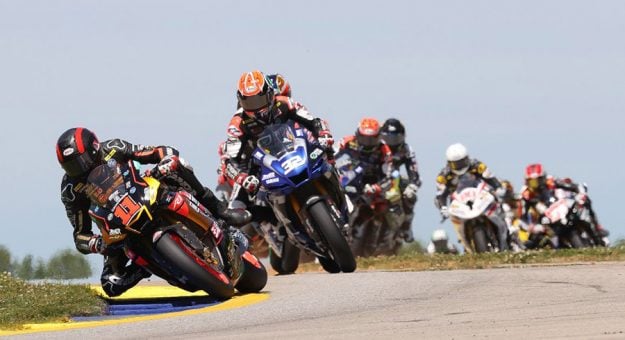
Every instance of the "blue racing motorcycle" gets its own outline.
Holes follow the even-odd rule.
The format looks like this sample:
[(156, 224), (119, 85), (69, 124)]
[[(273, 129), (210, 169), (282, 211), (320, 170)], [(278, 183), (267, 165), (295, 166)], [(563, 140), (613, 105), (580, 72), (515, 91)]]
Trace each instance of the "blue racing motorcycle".
[(289, 242), (306, 251), (315, 255), (324, 269), (329, 273), (352, 272), (356, 269), (356, 262), (346, 238), (349, 229), (346, 199), (339, 185), (338, 177), (334, 168), (327, 160), (326, 153), (311, 132), (294, 122), (289, 122), (270, 125), (259, 135), (253, 155), (254, 161), (260, 168), (261, 188), (280, 223), (274, 228), (284, 228), (284, 230), (275, 230), (275, 234), (286, 233)]

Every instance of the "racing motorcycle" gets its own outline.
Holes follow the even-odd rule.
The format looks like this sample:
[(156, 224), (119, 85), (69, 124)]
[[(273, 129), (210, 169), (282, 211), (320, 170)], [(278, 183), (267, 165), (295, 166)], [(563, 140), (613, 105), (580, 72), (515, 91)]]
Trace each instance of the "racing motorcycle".
[[(293, 274), (297, 269), (305, 254), (295, 245), (288, 238), (284, 226), (276, 221), (253, 221), (241, 227), (241, 229), (244, 233), (249, 236), (252, 244), (253, 253), (257, 256), (262, 257), (269, 257), (271, 267), (280, 275)], [(229, 203), (229, 208), (243, 208), (246, 206), (236, 198), (241, 194), (241, 185), (235, 182), (227, 199)], [(267, 199), (266, 191), (262, 190), (256, 195), (248, 195), (248, 199), (256, 205), (264, 206), (268, 204)]]
[[(272, 208), (279, 222), (277, 226), (269, 225), (272, 229), (266, 231), (266, 235), (275, 235), (277, 240), (281, 233), (286, 233), (284, 245), (291, 244), (315, 255), (324, 269), (329, 273), (352, 272), (356, 269), (356, 263), (345, 237), (348, 228), (347, 219), (347, 204), (338, 184), (333, 166), (328, 163), (325, 152), (312, 133), (293, 121), (268, 125), (259, 136), (253, 155), (254, 162), (259, 166), (261, 188), (259, 194), (266, 194), (267, 201)], [(274, 249), (271, 239), (266, 238), (278, 258), (294, 256), (278, 246)]]
[(347, 193), (356, 194), (354, 210), (350, 217), (350, 223), (352, 230), (351, 248), (355, 255), (363, 257), (382, 255), (395, 255), (403, 243), (400, 233), (401, 226), (406, 217), (403, 208), (402, 201), (401, 178), (398, 171), (394, 170), (390, 176), (379, 182), (382, 191), (374, 195), (359, 193), (357, 188), (363, 186), (359, 183), (358, 176), (363, 173), (361, 165), (357, 165), (353, 170), (346, 170), (343, 166), (341, 182)]
[(499, 209), (499, 204), (494, 195), (490, 191), (488, 186), (485, 182), (470, 174), (464, 174), (458, 178), (458, 184), (456, 189), (451, 195), (451, 202), (449, 206), (449, 215), (455, 227), (459, 237), (465, 247), (465, 251), (481, 253), (490, 251), (494, 252), (507, 249), (507, 243), (502, 241), (501, 233), (503, 232), (489, 217)]
[(585, 211), (583, 205), (577, 202), (575, 198), (561, 189), (556, 189), (549, 201), (552, 203), (547, 206), (541, 202), (536, 205), (536, 209), (542, 216), (541, 223), (544, 228), (548, 228), (544, 233), (552, 235), (550, 240), (554, 248), (580, 248), (591, 245), (594, 240), (590, 235), (591, 231), (590, 223), (584, 220), (589, 217), (584, 215)]
[(89, 213), (99, 228), (108, 249), (122, 249), (130, 260), (173, 285), (189, 291), (201, 290), (218, 299), (227, 299), (233, 296), (235, 289), (243, 293), (257, 292), (263, 289), (267, 280), (267, 273), (262, 263), (242, 245), (235, 245), (233, 241), (226, 244), (221, 222), (217, 219), (189, 193), (162, 182), (148, 175), (142, 177), (132, 161), (119, 163), (111, 159), (106, 163), (98, 166), (88, 175), (86, 192), (92, 202)]

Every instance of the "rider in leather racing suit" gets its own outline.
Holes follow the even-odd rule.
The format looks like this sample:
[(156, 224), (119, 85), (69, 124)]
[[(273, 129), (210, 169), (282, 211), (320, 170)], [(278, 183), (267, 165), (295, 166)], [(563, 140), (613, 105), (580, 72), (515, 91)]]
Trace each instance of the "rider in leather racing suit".
[[(104, 255), (104, 263), (101, 279), (102, 288), (109, 297), (118, 296), (136, 284), (143, 278), (152, 275), (141, 267), (133, 263), (127, 266), (128, 259), (122, 249), (107, 249), (100, 235), (93, 234), (89, 210), (91, 203), (85, 191), (87, 178), (91, 170), (111, 159), (121, 162), (132, 160), (142, 164), (158, 164), (151, 173), (154, 177), (183, 188), (189, 192), (214, 215), (236, 224), (242, 223), (249, 219), (249, 211), (226, 210), (225, 204), (214, 197), (210, 189), (203, 187), (194, 174), (192, 169), (179, 155), (176, 149), (166, 146), (151, 146), (135, 145), (120, 139), (112, 139), (100, 143), (94, 133), (85, 128), (71, 128), (64, 132), (57, 141), (56, 150), (58, 160), (65, 172), (61, 187), (61, 198), (73, 229), (74, 242), (78, 251), (84, 254), (97, 253)], [(223, 234), (234, 238), (236, 242), (247, 242), (240, 239), (243, 235), (231, 228), (230, 232)]]
[[(353, 201), (358, 199), (362, 195), (375, 196), (381, 194), (382, 189), (379, 183), (384, 179), (389, 177), (392, 170), (393, 162), (391, 149), (381, 138), (379, 122), (373, 118), (363, 118), (360, 122), (358, 127), (354, 135), (347, 136), (342, 139), (339, 146), (339, 150), (335, 157), (337, 161), (337, 169), (350, 169), (359, 165), (362, 167), (362, 178), (360, 182), (356, 183), (351, 183), (344, 187), (345, 192)], [(351, 221), (350, 226), (359, 226), (370, 216), (365, 216), (356, 212), (350, 216)]]
[[(321, 119), (312, 117), (305, 107), (286, 96), (276, 96), (274, 87), (262, 72), (257, 70), (243, 73), (239, 79), (237, 95), (240, 106), (230, 121), (227, 131), (227, 138), (221, 150), (222, 155), (222, 171), (224, 178), (232, 188), (236, 182), (248, 193), (254, 195), (259, 188), (260, 182), (257, 176), (258, 167), (253, 163), (252, 153), (255, 148), (257, 139), (267, 125), (284, 122), (291, 120), (311, 131), (314, 136), (325, 149), (329, 159), (333, 160), (333, 138), (325, 121)], [(260, 223), (266, 221), (276, 223), (275, 217), (271, 208), (255, 204), (249, 201), (249, 197), (241, 192), (237, 198), (244, 203), (253, 215), (253, 220)], [(338, 179), (334, 179), (337, 183), (338, 188)]]
[(399, 120), (392, 118), (386, 120), (381, 129), (381, 139), (390, 147), (392, 154), (393, 168), (400, 170), (403, 165), (408, 176), (407, 181), (403, 178), (401, 183), (402, 193), (402, 201), (406, 215), (405, 220), (401, 227), (402, 235), (406, 242), (414, 242), (413, 232), (411, 228), (414, 215), (414, 210), (417, 200), (417, 191), (421, 186), (421, 182), (416, 159), (415, 154), (412, 149), (405, 141), (405, 128)]
[[(486, 182), (494, 191), (494, 195), (498, 200), (505, 194), (505, 190), (498, 179), (492, 174), (487, 166), (479, 160), (469, 158), (466, 147), (460, 143), (456, 143), (449, 146), (446, 151), (447, 165), (441, 171), (437, 177), (437, 192), (435, 200), (435, 206), (439, 209), (443, 219), (449, 218), (448, 205), (448, 198), (455, 190), (458, 184), (459, 177), (465, 173), (469, 173)], [(508, 250), (508, 229), (505, 220), (505, 216), (503, 209), (499, 208), (495, 211), (487, 215), (488, 219), (496, 225), (499, 231), (499, 237), (500, 251)], [(452, 223), (459, 235), (466, 251), (472, 251), (466, 243), (464, 236), (460, 231), (462, 227), (452, 219)]]
[(543, 212), (549, 207), (554, 196), (555, 189), (561, 189), (571, 194), (583, 207), (587, 208), (590, 216), (590, 223), (596, 238), (595, 242), (602, 244), (598, 239), (608, 236), (609, 232), (601, 226), (591, 204), (584, 185), (580, 185), (574, 182), (569, 178), (555, 178), (546, 173), (542, 165), (537, 163), (528, 165), (525, 170), (525, 185), (522, 189), (521, 197), (523, 202), (523, 208), (522, 219), (532, 227), (536, 227), (541, 228), (544, 221), (537, 221), (536, 217), (542, 217)]

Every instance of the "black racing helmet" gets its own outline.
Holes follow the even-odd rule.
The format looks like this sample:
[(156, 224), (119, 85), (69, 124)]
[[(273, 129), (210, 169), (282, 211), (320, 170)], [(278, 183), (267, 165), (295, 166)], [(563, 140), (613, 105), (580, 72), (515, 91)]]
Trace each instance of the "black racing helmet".
[(75, 177), (87, 174), (97, 165), (100, 163), (100, 144), (95, 134), (91, 131), (85, 128), (78, 127), (69, 129), (62, 134), (59, 138), (56, 145), (56, 151), (58, 160), (61, 166), (69, 177)]
[(388, 145), (394, 148), (395, 147), (403, 145), (405, 141), (405, 127), (398, 119), (390, 118), (385, 121), (381, 129), (381, 137), (386, 143)]

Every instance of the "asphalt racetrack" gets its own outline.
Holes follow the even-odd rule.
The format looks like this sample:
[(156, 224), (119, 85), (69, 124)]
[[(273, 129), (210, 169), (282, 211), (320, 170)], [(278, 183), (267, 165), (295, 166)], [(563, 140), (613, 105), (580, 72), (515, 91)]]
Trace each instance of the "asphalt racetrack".
[(437, 339), (516, 338), (521, 339), (570, 338), (587, 339), (625, 339), (625, 263), (588, 264), (471, 270), (411, 272), (373, 272), (360, 271), (350, 274), (338, 274), (312, 273), (270, 277), (266, 288), (269, 298), (257, 303), (237, 308), (205, 313), (81, 329), (29, 334), (17, 337), (47, 339), (275, 339), (414, 339), (418, 338)]

